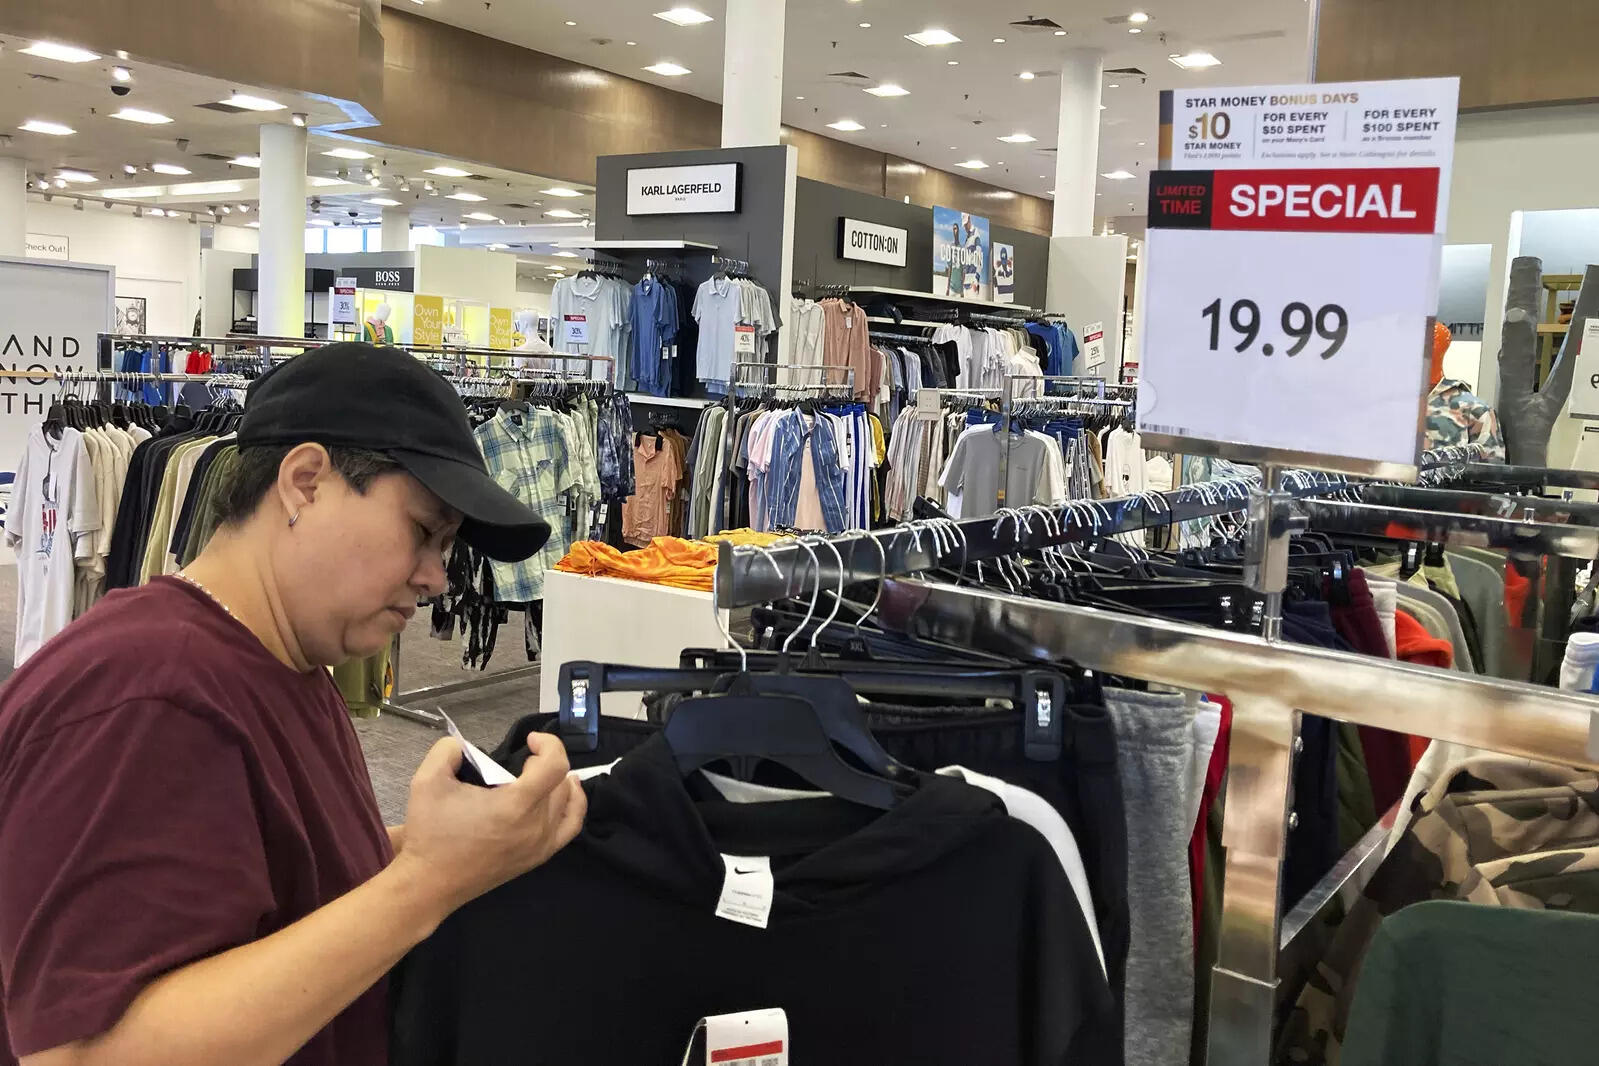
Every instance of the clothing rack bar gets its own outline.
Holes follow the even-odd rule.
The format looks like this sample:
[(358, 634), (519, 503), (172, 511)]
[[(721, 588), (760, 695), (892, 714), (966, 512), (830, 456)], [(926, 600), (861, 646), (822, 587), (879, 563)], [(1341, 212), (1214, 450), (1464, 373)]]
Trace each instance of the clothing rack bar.
[[(787, 597), (812, 584), (819, 567), (823, 586), (837, 588), (841, 564), (844, 583), (875, 582), (887, 575), (905, 574), (947, 566), (969, 569), (970, 564), (1011, 553), (1234, 513), (1246, 507), (1250, 480), (1241, 478), (1187, 485), (1169, 491), (1103, 500), (1069, 501), (1062, 506), (1037, 506), (964, 520), (935, 519), (844, 535), (808, 551), (797, 543), (758, 548), (719, 545), (716, 581), (718, 607), (745, 607)], [(1341, 478), (1306, 472), (1290, 472), (1285, 490), (1298, 497), (1345, 491), (1347, 483)]]
[(1365, 503), (1304, 500), (1298, 506), (1314, 530), (1371, 536), (1377, 538), (1441, 544), (1447, 547), (1471, 547), (1505, 549), (1524, 555), (1554, 555), (1589, 561), (1599, 556), (1599, 527), (1554, 523), (1392, 507)]
[(1461, 465), (1459, 473), (1467, 479), (1502, 484), (1588, 489), (1599, 489), (1599, 472), (1547, 467), (1519, 466), (1479, 462), (1469, 462)]
[(1446, 512), (1532, 522), (1540, 521), (1585, 526), (1599, 526), (1599, 503), (1561, 500), (1535, 496), (1516, 496), (1446, 487), (1419, 487), (1399, 485), (1376, 484), (1361, 487), (1360, 502), (1385, 506), (1410, 508), (1432, 512)]
[(328, 345), (335, 341), (318, 338), (289, 338), (249, 335), (232, 335), (221, 337), (155, 335), (134, 335), (99, 333), (98, 338), (101, 344), (109, 343), (119, 347), (135, 347), (145, 345), (175, 345), (197, 347), (300, 347), (308, 349)]
[(926, 343), (927, 337), (876, 329), (868, 329), (869, 338), (880, 340), (899, 341), (910, 343)]
[(0, 379), (40, 379), (41, 384), (52, 380), (62, 384), (85, 383), (106, 383), (205, 382), (228, 388), (245, 388), (249, 383), (247, 379), (225, 372), (214, 374), (193, 374), (176, 372), (106, 371), (43, 371), (35, 369), (0, 370)]

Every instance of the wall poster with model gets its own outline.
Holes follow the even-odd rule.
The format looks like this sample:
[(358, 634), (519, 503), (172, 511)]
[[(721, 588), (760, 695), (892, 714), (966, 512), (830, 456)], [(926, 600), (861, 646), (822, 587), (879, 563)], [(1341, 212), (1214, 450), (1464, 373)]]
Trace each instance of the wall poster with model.
[(1015, 302), (1015, 250), (1012, 245), (995, 243), (993, 249), (994, 302), (1011, 303)]
[(991, 278), (989, 265), (990, 229), (989, 219), (948, 208), (933, 207), (934, 241), (932, 290), (935, 295), (982, 299), (989, 299)]

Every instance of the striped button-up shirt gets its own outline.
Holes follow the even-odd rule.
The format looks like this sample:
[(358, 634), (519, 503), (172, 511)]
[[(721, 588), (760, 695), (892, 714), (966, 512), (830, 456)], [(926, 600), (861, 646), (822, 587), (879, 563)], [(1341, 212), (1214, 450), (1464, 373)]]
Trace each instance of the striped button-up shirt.
[(768, 519), (771, 527), (792, 527), (798, 504), (804, 456), (808, 446), (813, 462), (814, 478), (827, 533), (837, 533), (846, 530), (848, 511), (845, 470), (841, 467), (833, 428), (827, 419), (794, 411), (785, 414), (776, 426), (771, 461), (767, 476)]

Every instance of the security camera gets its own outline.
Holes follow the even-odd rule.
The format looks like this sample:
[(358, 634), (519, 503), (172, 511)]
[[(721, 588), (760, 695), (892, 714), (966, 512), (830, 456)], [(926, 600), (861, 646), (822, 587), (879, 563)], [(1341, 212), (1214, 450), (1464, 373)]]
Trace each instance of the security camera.
[(320, 213), (323, 204), (319, 198), (313, 198), (310, 203), (311, 211), (314, 213)]
[(359, 211), (355, 209), (350, 209), (348, 212), (349, 217), (353, 219), (359, 219)]
[(130, 94), (132, 90), (132, 86), (125, 84), (114, 84), (110, 86), (110, 91), (115, 95), (119, 97), (124, 97)]

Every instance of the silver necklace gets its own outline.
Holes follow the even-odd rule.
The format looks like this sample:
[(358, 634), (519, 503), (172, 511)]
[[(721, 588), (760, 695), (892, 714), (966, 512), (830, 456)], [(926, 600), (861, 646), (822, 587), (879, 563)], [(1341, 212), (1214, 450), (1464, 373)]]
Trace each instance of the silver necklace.
[(178, 571), (173, 575), (201, 591), (234, 620), (238, 622), (239, 620), (232, 610), (218, 597), (202, 583), (182, 571)]

